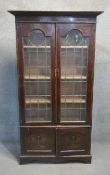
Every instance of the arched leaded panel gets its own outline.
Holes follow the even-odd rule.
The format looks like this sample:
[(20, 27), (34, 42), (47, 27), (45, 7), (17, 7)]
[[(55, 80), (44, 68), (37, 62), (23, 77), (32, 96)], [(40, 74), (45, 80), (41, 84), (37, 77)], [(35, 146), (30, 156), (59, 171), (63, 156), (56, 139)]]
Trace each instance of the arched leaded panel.
[(60, 87), (61, 99), (61, 121), (66, 122), (81, 121), (85, 121), (86, 119), (86, 107), (87, 81), (87, 74), (88, 54), (88, 47), (89, 45), (88, 38), (83, 36), (83, 34), (78, 30), (70, 30), (72, 31), (68, 32), (65, 36), (61, 37), (61, 44), (60, 55), (61, 75)]
[(34, 30), (26, 36), (22, 38), (23, 46), (24, 69), (24, 80), (25, 100), (25, 121), (28, 122), (43, 122), (50, 121), (52, 120), (52, 116), (51, 97), (51, 46), (50, 48), (51, 37), (45, 36), (44, 32), (38, 29)]

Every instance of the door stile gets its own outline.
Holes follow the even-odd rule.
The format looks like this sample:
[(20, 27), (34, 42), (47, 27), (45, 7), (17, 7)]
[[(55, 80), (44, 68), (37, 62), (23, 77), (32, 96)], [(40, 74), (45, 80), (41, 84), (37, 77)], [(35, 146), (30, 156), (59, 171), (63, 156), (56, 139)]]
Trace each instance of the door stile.
[(51, 74), (52, 84), (52, 100), (53, 98), (52, 103), (52, 108), (53, 120), (52, 118), (53, 122), (53, 124), (54, 126), (57, 122), (56, 117), (57, 105), (56, 100), (57, 102), (57, 94), (56, 96), (57, 92), (56, 87), (57, 82), (56, 67), (56, 35), (55, 24), (52, 25), (54, 25), (53, 29), (54, 28), (52, 32), (52, 54), (51, 52), (52, 62), (51, 70), (52, 74), (51, 72), (52, 76)]
[(56, 56), (57, 66), (57, 124), (61, 123), (60, 122), (60, 104), (61, 106), (60, 101), (60, 76), (61, 72), (60, 67), (60, 33), (58, 32), (60, 32), (56, 23), (56, 47), (57, 45), (56, 49), (57, 57)]
[(22, 38), (21, 29), (21, 25), (22, 24), (18, 23), (16, 25), (16, 41), (17, 57), (17, 66), (18, 82), (18, 90), (19, 106), (19, 112), (20, 116), (19, 119), (20, 125), (23, 125), (25, 122), (25, 115), (24, 108), (25, 110), (24, 95), (24, 81), (23, 74), (24, 70), (23, 61), (22, 44)]
[(92, 112), (93, 96), (93, 92), (94, 76), (94, 69), (95, 53), (95, 35), (96, 25), (94, 24), (92, 24), (91, 29), (91, 33), (89, 37), (89, 47), (88, 62), (88, 76), (87, 80), (88, 79), (87, 94), (87, 115), (88, 115), (87, 119), (87, 123), (90, 125), (92, 125)]

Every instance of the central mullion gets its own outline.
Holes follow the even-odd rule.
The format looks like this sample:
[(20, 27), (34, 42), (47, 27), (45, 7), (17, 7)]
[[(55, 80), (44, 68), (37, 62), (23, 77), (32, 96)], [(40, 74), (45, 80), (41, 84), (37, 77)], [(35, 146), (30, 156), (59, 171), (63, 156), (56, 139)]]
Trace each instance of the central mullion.
[(58, 114), (58, 52), (57, 48), (58, 50), (57, 45), (57, 27), (56, 26), (57, 26), (55, 22), (54, 26), (55, 25), (55, 29), (54, 38), (55, 36), (54, 42), (55, 46), (54, 44), (54, 58), (53, 62), (54, 70), (53, 68), (54, 72), (53, 70), (54, 76), (53, 80), (54, 94), (54, 101), (55, 99), (54, 108), (54, 124), (56, 124), (57, 126), (58, 122), (57, 118)]
[(56, 35), (55, 24), (52, 25), (54, 25), (54, 29), (52, 35), (52, 39), (51, 43), (52, 49), (51, 56), (52, 60), (51, 67), (51, 76), (52, 84), (51, 88), (53, 89), (51, 89), (52, 95), (52, 124), (55, 125), (57, 121), (56, 120), (56, 112), (57, 108), (56, 97), (56, 92), (57, 94), (56, 89), (56, 84), (57, 84), (55, 72), (56, 68)]
[(60, 76), (61, 72), (60, 67), (60, 35), (59, 30), (57, 24), (56, 25), (56, 61), (57, 75), (57, 84), (56, 88), (57, 92), (56, 90), (57, 98), (57, 103), (56, 101), (57, 105), (56, 104), (57, 108), (56, 115), (57, 117), (57, 124), (61, 123), (60, 122), (60, 107), (61, 109), (60, 104), (61, 106), (60, 101)]

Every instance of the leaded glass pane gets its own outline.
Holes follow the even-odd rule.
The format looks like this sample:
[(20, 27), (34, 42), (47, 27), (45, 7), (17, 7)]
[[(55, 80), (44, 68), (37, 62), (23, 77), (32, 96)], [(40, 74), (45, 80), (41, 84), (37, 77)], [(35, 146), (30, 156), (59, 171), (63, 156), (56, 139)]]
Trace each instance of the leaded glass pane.
[(51, 101), (51, 52), (50, 41), (50, 37), (46, 37), (42, 31), (40, 30), (33, 30), (27, 37), (23, 37), (23, 44), (24, 64), (24, 79), (25, 99), (25, 118), (26, 122), (42, 122), (51, 121), (52, 112)]
[(88, 38), (84, 37), (80, 31), (76, 30), (72, 30), (65, 36), (61, 37), (61, 49), (60, 53), (61, 63), (61, 77), (60, 82), (61, 90), (61, 121), (66, 122), (81, 121), (85, 121), (86, 119), (86, 105), (87, 99), (86, 101), (87, 87), (87, 68), (88, 48)]

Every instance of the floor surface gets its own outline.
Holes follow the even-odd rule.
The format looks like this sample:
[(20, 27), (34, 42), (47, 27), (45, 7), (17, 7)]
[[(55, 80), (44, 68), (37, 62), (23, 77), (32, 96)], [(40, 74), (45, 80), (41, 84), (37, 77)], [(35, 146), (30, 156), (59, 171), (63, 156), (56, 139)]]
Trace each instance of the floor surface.
[(36, 163), (32, 163), (23, 165), (19, 165), (18, 158), (19, 152), (19, 148), (17, 143), (0, 143), (0, 175), (110, 175), (110, 144), (99, 142), (98, 143), (94, 142), (92, 146), (92, 156), (93, 156), (92, 160), (92, 164), (74, 163), (53, 164)]

